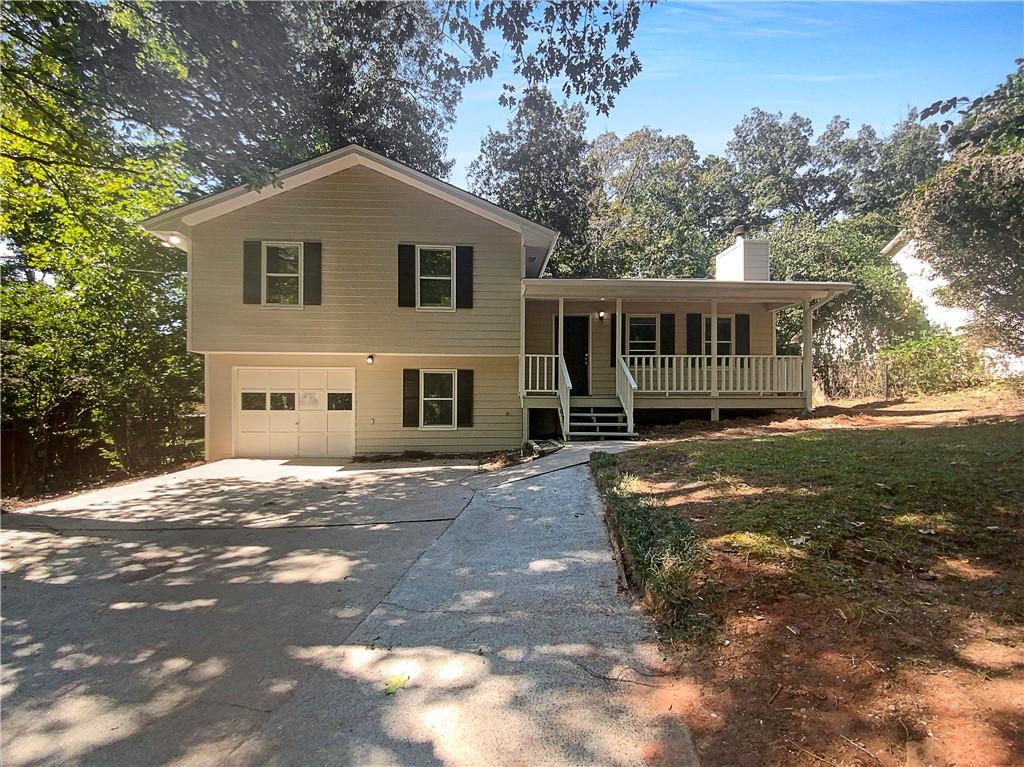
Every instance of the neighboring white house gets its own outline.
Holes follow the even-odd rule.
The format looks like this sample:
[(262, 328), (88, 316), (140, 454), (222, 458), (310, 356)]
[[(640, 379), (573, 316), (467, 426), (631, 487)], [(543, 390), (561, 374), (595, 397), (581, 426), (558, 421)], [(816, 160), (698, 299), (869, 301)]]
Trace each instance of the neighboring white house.
[[(698, 410), (810, 408), (812, 315), (818, 306), (853, 287), (847, 283), (771, 281), (768, 274), (768, 243), (737, 234), (735, 243), (718, 257), (717, 279), (554, 279), (543, 275), (558, 234), (446, 183), (354, 145), (282, 171), (277, 185), (256, 191), (240, 187), (191, 202), (144, 221), (144, 228), (188, 254), (188, 348), (205, 360), (206, 456), (211, 459), (233, 456), (314, 457), (418, 451), (457, 453), (515, 448), (531, 435), (531, 424), (553, 423), (564, 438), (633, 435), (636, 410)], [(793, 305), (806, 307), (802, 355), (775, 354), (776, 311)]]
[[(972, 311), (959, 307), (949, 307), (941, 304), (936, 295), (936, 291), (947, 285), (946, 280), (935, 273), (931, 266), (916, 255), (917, 245), (915, 240), (900, 232), (882, 249), (882, 255), (888, 255), (906, 273), (908, 285), (914, 297), (923, 305), (928, 320), (935, 325), (956, 333), (965, 327), (972, 319)], [(987, 360), (993, 373), (997, 375), (1012, 375), (1024, 373), (1024, 357), (1009, 355), (994, 349), (985, 349), (981, 352)]]

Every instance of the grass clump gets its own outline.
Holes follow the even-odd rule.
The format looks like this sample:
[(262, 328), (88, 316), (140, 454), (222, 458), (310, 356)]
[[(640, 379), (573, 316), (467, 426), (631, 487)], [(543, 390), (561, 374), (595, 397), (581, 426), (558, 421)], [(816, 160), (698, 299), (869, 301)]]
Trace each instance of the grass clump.
[(668, 629), (688, 629), (700, 624), (700, 615), (693, 609), (697, 591), (695, 580), (702, 567), (702, 542), (689, 521), (675, 514), (658, 497), (642, 492), (636, 477), (623, 473), (615, 456), (598, 453), (591, 456), (591, 468), (597, 485), (604, 498), (613, 535), (622, 553), (624, 568), (632, 586), (639, 591), (657, 618)]

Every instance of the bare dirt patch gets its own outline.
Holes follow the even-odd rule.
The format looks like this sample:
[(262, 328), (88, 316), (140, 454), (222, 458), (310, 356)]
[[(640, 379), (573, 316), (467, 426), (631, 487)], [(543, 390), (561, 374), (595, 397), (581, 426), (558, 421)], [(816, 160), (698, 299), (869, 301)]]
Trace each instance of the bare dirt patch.
[(688, 424), (654, 433), (658, 445), (619, 456), (619, 467), (635, 487), (690, 521), (704, 543), (703, 566), (693, 592), (710, 625), (703, 635), (677, 636), (667, 651), (674, 673), (640, 692), (659, 713), (681, 716), (692, 732), (704, 765), (955, 767), (1024, 765), (1024, 449), (1024, 401), (1012, 390), (988, 389), (905, 401), (832, 403), (808, 417)]

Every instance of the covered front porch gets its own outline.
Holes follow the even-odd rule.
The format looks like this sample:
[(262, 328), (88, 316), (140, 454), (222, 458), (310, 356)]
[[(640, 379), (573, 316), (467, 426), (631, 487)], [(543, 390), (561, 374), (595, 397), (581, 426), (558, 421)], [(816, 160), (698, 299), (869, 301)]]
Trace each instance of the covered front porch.
[[(723, 409), (811, 409), (811, 344), (814, 310), (845, 289), (846, 284), (701, 280), (599, 280), (525, 279), (522, 288), (522, 322), (519, 388), (527, 426), (532, 408), (556, 409), (563, 438), (635, 435), (635, 412), (640, 409), (709, 411), (715, 420)], [(805, 307), (800, 355), (777, 355), (776, 312), (791, 306)]]

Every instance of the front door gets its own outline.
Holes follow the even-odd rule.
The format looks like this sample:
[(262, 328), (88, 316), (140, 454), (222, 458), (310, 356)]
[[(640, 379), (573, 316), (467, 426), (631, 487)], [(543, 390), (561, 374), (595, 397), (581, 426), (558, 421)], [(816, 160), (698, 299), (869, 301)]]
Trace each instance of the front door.
[[(564, 316), (565, 361), (573, 388), (571, 392), (573, 396), (589, 396), (589, 383), (590, 319), (589, 315), (582, 316)], [(558, 340), (557, 325), (559, 317), (555, 316), (555, 347), (557, 352)]]

